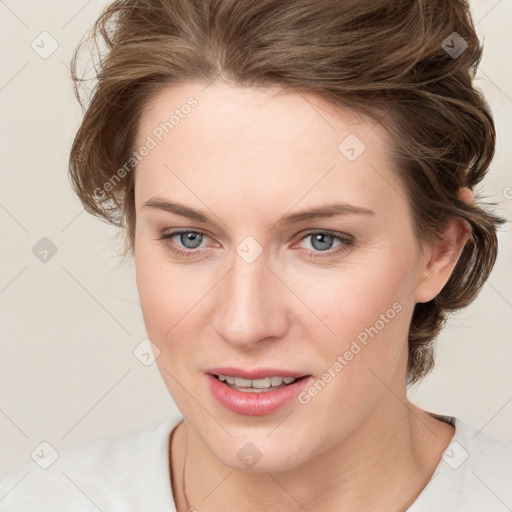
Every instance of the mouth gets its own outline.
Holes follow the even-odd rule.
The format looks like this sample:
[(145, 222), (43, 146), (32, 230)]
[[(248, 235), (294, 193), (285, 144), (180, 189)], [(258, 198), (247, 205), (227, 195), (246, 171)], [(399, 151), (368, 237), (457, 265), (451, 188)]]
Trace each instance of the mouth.
[(301, 391), (313, 380), (313, 375), (273, 368), (268, 369), (243, 370), (235, 368), (210, 368), (206, 373), (208, 388), (215, 399), (223, 406), (233, 412), (241, 415), (256, 416), (270, 415), (296, 400)]
[(307, 377), (306, 375), (301, 377), (279, 376), (274, 376), (256, 379), (250, 379), (221, 374), (212, 374), (216, 379), (225, 384), (232, 389), (242, 392), (251, 393), (260, 393), (278, 390), (290, 385)]

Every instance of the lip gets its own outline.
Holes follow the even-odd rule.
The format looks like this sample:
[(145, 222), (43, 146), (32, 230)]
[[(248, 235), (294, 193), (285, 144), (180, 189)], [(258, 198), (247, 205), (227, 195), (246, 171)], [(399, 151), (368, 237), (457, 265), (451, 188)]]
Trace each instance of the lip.
[[(239, 391), (231, 388), (211, 374), (206, 374), (207, 382), (210, 391), (219, 403), (232, 412), (243, 415), (252, 416), (263, 416), (273, 414), (296, 399), (300, 393), (312, 380), (312, 376), (307, 376), (284, 387), (276, 390), (256, 393), (246, 392)], [(273, 374), (268, 374), (268, 369), (265, 369), (265, 376), (252, 378), (263, 378), (266, 376), (297, 376), (295, 375), (283, 374), (283, 370), (272, 370)], [(250, 372), (244, 371), (244, 375), (253, 374), (263, 375), (261, 371), (257, 372)], [(220, 374), (226, 374), (219, 371)]]
[(225, 375), (242, 378), (253, 380), (271, 377), (293, 377), (298, 378), (308, 376), (308, 374), (295, 371), (276, 368), (267, 368), (243, 369), (231, 367), (217, 367), (206, 370), (206, 373), (213, 375)]

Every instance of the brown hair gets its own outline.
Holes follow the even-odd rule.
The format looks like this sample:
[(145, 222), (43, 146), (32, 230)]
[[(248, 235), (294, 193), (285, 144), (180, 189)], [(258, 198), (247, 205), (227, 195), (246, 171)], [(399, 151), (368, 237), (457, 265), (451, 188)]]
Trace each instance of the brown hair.
[[(283, 91), (313, 93), (333, 104), (358, 111), (380, 122), (394, 138), (393, 157), (408, 194), (417, 240), (422, 245), (440, 236), (449, 218), (463, 217), (473, 229), (448, 283), (432, 301), (415, 304), (409, 335), (408, 385), (419, 381), (432, 370), (434, 362), (434, 341), (446, 322), (447, 314), (472, 303), (492, 270), (497, 254), (497, 227), (505, 221), (477, 203), (467, 204), (455, 196), (461, 186), (473, 188), (483, 180), (495, 152), (495, 126), (485, 98), (471, 84), (483, 53), (466, 0), (208, 0), (117, 0), (105, 8), (85, 39), (76, 48), (71, 64), (75, 93), (86, 113), (71, 148), (69, 164), (72, 186), (88, 212), (125, 229), (125, 252), (133, 252), (135, 227), (134, 172), (124, 172), (121, 179), (111, 180), (133, 154), (139, 119), (145, 107), (159, 90), (191, 80), (210, 82), (218, 77), (239, 87), (280, 87)], [(92, 94), (85, 100), (80, 86), (88, 81), (77, 76), (78, 59), (84, 44), (94, 42), (97, 53)]]

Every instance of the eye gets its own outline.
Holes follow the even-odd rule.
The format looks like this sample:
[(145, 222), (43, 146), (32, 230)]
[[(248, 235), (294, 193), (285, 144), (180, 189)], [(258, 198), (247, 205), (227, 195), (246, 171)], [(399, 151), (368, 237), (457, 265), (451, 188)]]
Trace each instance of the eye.
[[(307, 232), (301, 239), (301, 242), (307, 239), (310, 239), (310, 244), (313, 249), (309, 254), (313, 257), (327, 257), (339, 254), (349, 249), (354, 243), (353, 237), (349, 235), (327, 231), (316, 230), (318, 231)], [(335, 241), (338, 241), (338, 245), (333, 249), (333, 245)]]
[[(314, 258), (330, 257), (346, 251), (354, 244), (354, 238), (350, 235), (323, 230), (317, 230), (306, 233), (300, 240), (301, 242), (309, 238), (312, 249), (308, 250), (310, 256)], [(163, 241), (165, 246), (177, 255), (185, 257), (193, 257), (201, 255), (205, 248), (200, 246), (205, 238), (210, 238), (206, 234), (200, 231), (187, 229), (184, 229), (161, 235), (158, 239)], [(338, 245), (333, 248), (334, 242), (338, 242)]]
[(187, 232), (182, 232), (177, 234), (179, 242), (183, 244), (187, 249), (194, 249), (198, 248), (201, 243), (203, 239), (203, 234), (198, 232), (189, 231)]
[[(176, 231), (162, 235), (160, 238), (168, 248), (173, 252), (181, 256), (192, 257), (202, 252), (201, 248), (199, 247), (201, 243), (206, 236), (203, 232), (192, 230), (188, 230), (184, 230)], [(176, 237), (177, 242), (171, 241)], [(185, 249), (181, 249), (182, 246)]]

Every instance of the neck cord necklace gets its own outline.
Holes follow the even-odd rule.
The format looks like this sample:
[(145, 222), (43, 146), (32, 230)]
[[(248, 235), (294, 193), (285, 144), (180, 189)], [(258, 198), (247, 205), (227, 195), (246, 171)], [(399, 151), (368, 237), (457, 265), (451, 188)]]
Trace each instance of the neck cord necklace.
[(182, 477), (182, 489), (185, 502), (186, 506), (186, 511), (188, 512), (195, 511), (190, 505), (187, 496), (185, 486), (185, 472), (186, 462), (188, 451), (188, 426), (187, 424), (186, 444), (186, 448), (183, 466)]

